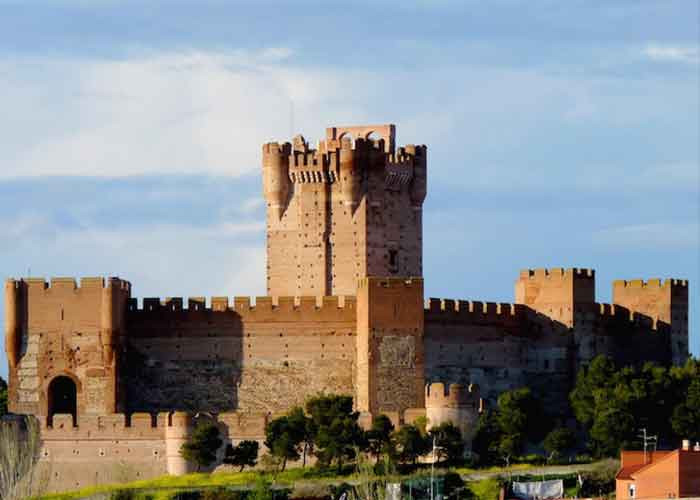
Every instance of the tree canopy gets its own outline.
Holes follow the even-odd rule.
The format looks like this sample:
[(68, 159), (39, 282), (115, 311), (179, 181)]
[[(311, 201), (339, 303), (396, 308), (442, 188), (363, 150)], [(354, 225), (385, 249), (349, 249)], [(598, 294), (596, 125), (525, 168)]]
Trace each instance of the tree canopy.
[(455, 462), (463, 458), (464, 448), (464, 444), (460, 430), (451, 422), (445, 422), (430, 429), (428, 444), (435, 443), (437, 459), (438, 462), (444, 461), (451, 462)]
[(394, 431), (394, 426), (391, 420), (385, 414), (381, 414), (374, 417), (372, 423), (370, 430), (366, 432), (367, 447), (369, 452), (378, 459), (381, 454), (394, 455), (393, 450), (391, 436)]
[(208, 466), (216, 460), (216, 452), (222, 444), (219, 428), (211, 422), (205, 421), (200, 421), (196, 426), (190, 438), (187, 442), (183, 444), (180, 450), (181, 456), (187, 460), (196, 464), (198, 472), (202, 466)]
[(363, 447), (364, 434), (358, 423), (359, 413), (354, 411), (352, 397), (341, 395), (321, 395), (309, 399), (306, 404), (306, 411), (312, 421), (312, 425), (315, 430), (315, 444), (316, 448), (314, 452), (321, 464), (328, 465), (335, 462), (340, 470), (344, 461), (354, 457), (356, 447)]
[(290, 421), (289, 415), (285, 415), (272, 420), (265, 426), (266, 438), (264, 444), (270, 450), (270, 454), (282, 460), (282, 470), (286, 469), (286, 464), (288, 460), (297, 460), (300, 458), (299, 445), (302, 439), (293, 421)]
[(245, 440), (234, 446), (230, 444), (227, 447), (223, 463), (239, 466), (241, 472), (245, 466), (254, 467), (257, 463), (257, 459), (259, 448), (259, 444), (257, 441)]
[(700, 440), (700, 362), (690, 359), (684, 366), (667, 368), (651, 363), (645, 363), (641, 368), (629, 367), (618, 368), (610, 358), (598, 356), (578, 373), (575, 386), (570, 395), (570, 401), (575, 416), (589, 433), (591, 450), (598, 456), (616, 455), (621, 448), (639, 445), (638, 433), (644, 427), (649, 435), (657, 435), (660, 441), (673, 444), (684, 438)]

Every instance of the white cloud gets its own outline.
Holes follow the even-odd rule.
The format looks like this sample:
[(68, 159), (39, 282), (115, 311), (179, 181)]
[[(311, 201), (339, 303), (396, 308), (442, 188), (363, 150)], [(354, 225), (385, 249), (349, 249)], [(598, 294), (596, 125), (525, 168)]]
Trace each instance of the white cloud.
[(680, 46), (666, 45), (650, 44), (643, 51), (644, 55), (650, 59), (661, 62), (677, 62), (691, 64), (698, 64), (700, 61), (700, 49), (696, 46)]
[(338, 116), (362, 118), (350, 99), (337, 103), (337, 95), (350, 95), (353, 78), (347, 82), (331, 72), (287, 66), (282, 62), (292, 56), (292, 51), (281, 46), (259, 51), (204, 52), (143, 54), (123, 60), (57, 59), (42, 57), (0, 59), (0, 88), (0, 106), (6, 119), (0, 125), (0, 145), (5, 155), (0, 178), (47, 175), (83, 175), (120, 177), (148, 173), (171, 174), (200, 172), (212, 174), (239, 175), (259, 168), (259, 152), (262, 142), (289, 137), (290, 102), (294, 101), (298, 125), (313, 124), (316, 130), (333, 107)]
[(22, 276), (33, 263), (32, 274), (45, 276), (88, 275), (115, 275), (131, 281), (137, 296), (150, 295), (259, 295), (265, 293), (265, 249), (251, 236), (262, 235), (265, 225), (260, 221), (224, 222), (208, 226), (161, 224), (114, 228), (91, 227), (68, 229), (46, 230), (50, 225), (43, 221), (34, 220), (13, 233), (13, 246), (2, 249), (5, 260), (5, 273)]

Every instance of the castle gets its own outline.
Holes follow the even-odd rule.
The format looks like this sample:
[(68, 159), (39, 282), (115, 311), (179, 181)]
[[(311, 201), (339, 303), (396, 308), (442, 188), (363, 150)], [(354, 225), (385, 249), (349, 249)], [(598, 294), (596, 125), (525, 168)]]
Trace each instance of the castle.
[(51, 463), (52, 488), (72, 488), (115, 479), (115, 467), (132, 467), (136, 478), (184, 472), (188, 467), (177, 452), (191, 430), (192, 412), (206, 412), (219, 422), (227, 441), (264, 438), (265, 422), (319, 392), (351, 394), (364, 424), (381, 412), (399, 424), (423, 415), (433, 424), (453, 420), (468, 437), (482, 399), (493, 402), (502, 391), (525, 385), (532, 387), (553, 413), (560, 412), (578, 369), (600, 353), (629, 364), (651, 359), (664, 364), (681, 364), (688, 356), (688, 285), (682, 280), (614, 281), (612, 305), (594, 302), (594, 270), (553, 268), (522, 271), (515, 281), (515, 304), (501, 304), (445, 299), (424, 299), (422, 271), (422, 208), (427, 192), (427, 150), (425, 146), (396, 147), (394, 125), (377, 126), (329, 128), (315, 150), (299, 135), (289, 144), (268, 143), (262, 147), (263, 187), (267, 213), (267, 297), (145, 298), (140, 302), (131, 295), (131, 283), (117, 278), (68, 278), (7, 280), (5, 290), (6, 311), (5, 334), (9, 373), (9, 404), (11, 412), (39, 416), (43, 442), (42, 460)]

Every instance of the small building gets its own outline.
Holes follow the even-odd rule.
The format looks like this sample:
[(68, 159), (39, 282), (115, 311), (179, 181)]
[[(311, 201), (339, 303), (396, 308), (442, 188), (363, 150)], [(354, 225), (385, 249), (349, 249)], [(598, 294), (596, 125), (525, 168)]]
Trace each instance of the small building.
[(616, 476), (616, 498), (620, 500), (634, 498), (642, 499), (663, 498), (679, 498), (700, 497), (700, 444), (696, 444), (692, 449), (689, 441), (684, 441), (681, 449), (670, 451), (622, 451), (621, 458), (621, 467)]

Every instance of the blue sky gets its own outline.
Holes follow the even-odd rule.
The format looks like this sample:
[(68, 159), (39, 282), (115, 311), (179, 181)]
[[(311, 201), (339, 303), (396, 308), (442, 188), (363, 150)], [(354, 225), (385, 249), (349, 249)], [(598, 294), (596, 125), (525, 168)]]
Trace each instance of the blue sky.
[[(329, 125), (394, 122), (400, 143), (426, 143), (429, 148), (429, 195), (425, 205), (424, 269), (428, 296), (511, 302), (518, 269), (530, 267), (595, 267), (598, 301), (610, 301), (611, 280), (673, 276), (691, 280), (691, 350), (700, 356), (696, 285), (700, 282), (699, 101), (698, 3), (694, 1), (377, 1), (337, 2), (109, 1), (0, 1), (0, 226), (0, 273), (3, 277), (32, 275), (118, 275), (133, 281), (135, 296), (264, 295), (264, 213), (262, 209), (259, 151), (263, 141), (288, 139), (292, 128), (315, 142)], [(0, 375), (6, 375), (5, 359), (0, 360)]]

